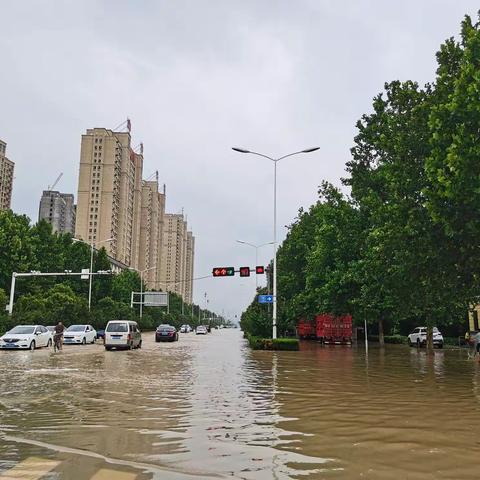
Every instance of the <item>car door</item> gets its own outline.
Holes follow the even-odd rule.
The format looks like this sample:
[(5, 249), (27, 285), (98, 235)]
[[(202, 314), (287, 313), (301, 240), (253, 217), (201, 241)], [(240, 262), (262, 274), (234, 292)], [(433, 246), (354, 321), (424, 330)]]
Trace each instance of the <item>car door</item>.
[(36, 347), (38, 348), (42, 346), (43, 346), (43, 341), (42, 337), (41, 330), (40, 326), (37, 326), (34, 331), (33, 339), (34, 339)]
[(413, 329), (415, 330), (410, 334), (410, 339), (412, 343), (416, 343), (418, 338), (419, 338), (419, 334), (420, 328), (416, 327), (418, 328)]
[(86, 343), (91, 343), (92, 341), (92, 335), (91, 328), (88, 324), (85, 328), (85, 333)]
[(47, 346), (48, 342), (48, 336), (46, 328), (42, 326), (38, 326), (36, 330), (38, 333), (37, 337), (38, 341), (37, 342), (37, 346), (40, 347)]
[(427, 329), (425, 328), (421, 328), (419, 334), (420, 342), (426, 342), (427, 333)]
[(94, 342), (96, 338), (96, 331), (91, 325), (89, 326), (90, 332), (90, 342)]

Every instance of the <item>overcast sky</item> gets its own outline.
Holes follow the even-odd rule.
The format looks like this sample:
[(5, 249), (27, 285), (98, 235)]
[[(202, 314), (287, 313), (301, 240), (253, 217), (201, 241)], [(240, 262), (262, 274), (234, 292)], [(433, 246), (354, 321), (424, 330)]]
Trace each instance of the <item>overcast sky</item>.
[[(161, 182), (167, 185), (167, 212), (178, 213), (183, 207), (196, 239), (195, 276), (209, 275), (213, 266), (255, 265), (255, 249), (236, 244), (237, 239), (255, 243), (272, 241), (273, 165), (268, 160), (231, 151), (233, 145), (275, 156), (318, 145), (321, 151), (279, 162), (278, 189), (279, 237), (283, 239), (300, 206), (307, 207), (316, 200), (317, 187), (324, 178), (339, 186), (353, 141), (356, 120), (370, 109), (372, 97), (381, 90), (385, 81), (411, 79), (423, 83), (434, 80), (436, 50), (447, 37), (458, 35), (462, 18), (467, 13), (475, 17), (479, 2), (444, 0), (363, 1), (359, 0), (307, 0), (261, 1), (235, 0), (108, 1), (0, 0), (0, 138), (7, 142), (7, 154), (16, 164), (12, 209), (37, 221), (40, 194), (62, 171), (64, 175), (57, 187), (60, 191), (77, 193), (80, 136), (88, 127), (114, 128), (129, 117), (132, 123), (133, 145), (145, 143), (144, 179), (158, 169)], [(194, 284), (194, 299), (203, 306), (206, 291), (211, 307), (232, 317), (239, 314), (254, 296), (255, 278), (202, 279)], [(271, 246), (260, 250), (260, 264), (266, 264), (272, 256)]]

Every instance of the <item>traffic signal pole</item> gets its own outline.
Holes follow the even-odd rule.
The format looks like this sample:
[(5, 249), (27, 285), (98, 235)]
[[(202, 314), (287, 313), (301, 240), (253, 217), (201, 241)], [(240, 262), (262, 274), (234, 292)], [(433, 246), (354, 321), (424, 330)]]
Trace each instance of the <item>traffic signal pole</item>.
[(272, 338), (275, 339), (277, 338), (277, 240), (276, 236), (277, 224), (277, 164), (278, 160), (274, 160), (274, 212), (273, 235), (273, 244), (274, 250), (273, 267), (274, 271), (273, 282), (273, 303), (272, 326)]
[(274, 247), (273, 270), (274, 268), (273, 277), (273, 303), (272, 326), (272, 338), (277, 339), (277, 238), (276, 234), (277, 226), (277, 162), (288, 157), (303, 153), (310, 153), (319, 149), (319, 147), (311, 148), (296, 152), (277, 158), (276, 159), (260, 153), (251, 151), (241, 148), (233, 147), (233, 150), (240, 153), (257, 155), (272, 161), (274, 162), (274, 206), (273, 233)]

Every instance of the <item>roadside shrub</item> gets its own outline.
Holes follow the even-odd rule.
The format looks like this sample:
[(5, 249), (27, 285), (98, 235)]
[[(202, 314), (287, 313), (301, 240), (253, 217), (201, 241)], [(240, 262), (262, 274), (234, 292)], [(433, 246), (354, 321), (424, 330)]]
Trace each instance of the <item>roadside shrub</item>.
[(294, 351), (298, 351), (299, 349), (299, 340), (295, 338), (278, 338), (273, 340), (272, 341), (273, 349), (275, 350)]
[(407, 342), (407, 338), (401, 335), (393, 335), (389, 336), (385, 336), (385, 343), (394, 344), (406, 344)]
[[(400, 335), (389, 335), (391, 336), (384, 335), (384, 340), (386, 344), (406, 344), (407, 342), (407, 337)], [(368, 335), (368, 340), (373, 342), (377, 342), (380, 340), (379, 339), (378, 335)]]
[[(457, 337), (444, 337), (444, 345), (457, 346), (462, 345), (460, 344), (465, 344), (465, 341), (461, 342), (459, 342), (459, 338)], [(465, 339), (460, 339), (463, 340)]]
[(294, 338), (277, 338), (279, 339), (262, 338), (245, 334), (251, 348), (255, 350), (269, 350), (298, 351), (300, 343), (298, 339)]

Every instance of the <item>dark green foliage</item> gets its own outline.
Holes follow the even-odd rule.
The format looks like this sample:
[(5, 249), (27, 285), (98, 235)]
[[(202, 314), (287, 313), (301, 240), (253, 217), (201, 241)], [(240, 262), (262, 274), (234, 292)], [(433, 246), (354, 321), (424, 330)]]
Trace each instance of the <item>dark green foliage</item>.
[[(268, 306), (264, 304), (259, 304), (255, 299), (247, 309), (246, 311), (242, 313), (241, 318), (240, 325), (243, 331), (251, 335), (261, 337), (266, 337), (271, 336), (272, 330), (272, 320), (271, 313), (268, 312)], [(266, 289), (259, 289), (259, 294), (267, 294)]]
[(279, 338), (275, 339), (267, 338), (263, 338), (256, 336), (251, 335), (247, 335), (246, 337), (248, 341), (251, 348), (255, 350), (266, 350), (289, 351), (299, 351), (299, 340), (295, 338)]
[[(354, 324), (377, 324), (380, 343), (384, 342), (383, 333), (407, 332), (414, 325), (426, 325), (429, 330), (429, 342), (433, 325), (453, 331), (469, 306), (480, 299), (480, 241), (480, 26), (467, 17), (462, 24), (461, 43), (448, 39), (437, 54), (438, 67), (436, 83), (422, 87), (413, 81), (393, 81), (385, 84), (384, 91), (373, 99), (372, 110), (358, 121), (351, 160), (347, 164), (348, 177), (342, 181), (350, 190), (350, 198), (326, 182), (321, 185), (318, 202), (307, 211), (300, 211), (278, 252), (278, 297), (279, 325), (285, 329), (295, 324), (299, 318), (313, 318), (316, 313), (353, 314)], [(264, 336), (271, 333), (264, 306), (252, 303), (242, 317), (242, 329), (253, 335)], [(388, 341), (401, 341), (395, 336)]]
[[(0, 334), (17, 324), (33, 324), (53, 325), (60, 321), (67, 325), (78, 323), (92, 323), (96, 329), (104, 328), (108, 321), (114, 319), (130, 319), (138, 321), (143, 330), (153, 329), (161, 323), (170, 323), (177, 327), (185, 323), (195, 326), (199, 323), (198, 318), (200, 309), (200, 323), (209, 323), (214, 326), (227, 322), (221, 317), (217, 317), (213, 312), (201, 310), (198, 306), (194, 306), (192, 318), (192, 306), (183, 303), (181, 297), (175, 294), (170, 294), (170, 314), (166, 313), (165, 308), (145, 307), (142, 318), (139, 317), (139, 306), (130, 309), (131, 291), (140, 291), (140, 276), (136, 271), (125, 270), (118, 274), (94, 277), (92, 284), (92, 311), (88, 312), (88, 281), (76, 276), (42, 277), (18, 277), (16, 282), (14, 312), (12, 318), (6, 314), (5, 309), (8, 299), (6, 292), (10, 291), (12, 272), (28, 272), (34, 270), (45, 272), (62, 272), (66, 270), (79, 273), (83, 268), (89, 268), (91, 251), (90, 247), (83, 242), (73, 241), (72, 236), (54, 234), (49, 224), (43, 221), (31, 227), (27, 217), (14, 214), (10, 211), (0, 211)], [(94, 252), (94, 271), (109, 270), (110, 265), (105, 249)], [(203, 318), (214, 318), (208, 321)]]

